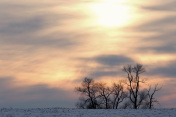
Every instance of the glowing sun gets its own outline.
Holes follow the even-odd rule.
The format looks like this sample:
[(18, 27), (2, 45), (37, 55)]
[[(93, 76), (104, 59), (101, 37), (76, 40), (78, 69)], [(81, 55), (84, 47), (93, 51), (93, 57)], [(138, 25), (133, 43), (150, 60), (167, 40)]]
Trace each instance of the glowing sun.
[(127, 6), (123, 5), (119, 3), (110, 2), (110, 1), (108, 2), (104, 2), (98, 3), (91, 5), (91, 9), (95, 17), (97, 24), (102, 26), (113, 27), (122, 26), (128, 23), (128, 21), (130, 17), (130, 8)]

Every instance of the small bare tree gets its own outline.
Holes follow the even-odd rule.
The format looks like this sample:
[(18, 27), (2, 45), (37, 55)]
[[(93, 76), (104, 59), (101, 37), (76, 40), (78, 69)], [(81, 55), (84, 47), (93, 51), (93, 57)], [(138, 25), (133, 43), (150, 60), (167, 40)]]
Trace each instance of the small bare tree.
[(111, 101), (110, 96), (112, 93), (111, 89), (110, 88), (106, 86), (106, 84), (102, 82), (98, 82), (100, 83), (96, 83), (96, 86), (98, 90), (99, 94), (98, 98), (103, 101), (102, 102), (101, 104), (100, 102), (100, 106), (102, 103), (105, 107), (105, 109), (108, 109), (112, 107), (110, 107), (110, 103)]
[(154, 107), (154, 103), (160, 103), (154, 98), (154, 94), (161, 89), (161, 88), (162, 87), (158, 88), (158, 84), (156, 84), (152, 92), (152, 88), (150, 84), (148, 91), (147, 89), (148, 103), (148, 108), (151, 109)]
[(88, 105), (87, 108), (94, 109), (96, 109), (97, 103), (96, 97), (96, 93), (98, 92), (96, 87), (95, 86), (94, 80), (90, 78), (86, 78), (88, 77), (84, 78), (84, 79), (81, 86), (79, 87), (77, 87), (75, 88), (77, 92), (81, 93), (82, 96), (86, 97), (86, 99), (84, 98), (80, 98), (82, 102), (80, 103), (82, 108), (83, 106), (83, 104), (87, 104)]
[(113, 107), (111, 108), (116, 109), (117, 109), (120, 103), (124, 101), (123, 100), (127, 97), (127, 93), (125, 91), (124, 93), (124, 88), (121, 81), (118, 83), (113, 83), (112, 90), (113, 99), (112, 102)]
[(125, 82), (127, 86), (127, 88), (129, 92), (129, 98), (133, 105), (133, 108), (136, 109), (139, 107), (143, 100), (141, 100), (142, 98), (140, 96), (140, 83), (144, 83), (145, 80), (141, 80), (140, 75), (141, 74), (145, 72), (145, 70), (141, 64), (137, 64), (136, 66), (132, 67), (131, 65), (125, 66), (124, 65), (123, 71), (127, 73), (127, 81)]

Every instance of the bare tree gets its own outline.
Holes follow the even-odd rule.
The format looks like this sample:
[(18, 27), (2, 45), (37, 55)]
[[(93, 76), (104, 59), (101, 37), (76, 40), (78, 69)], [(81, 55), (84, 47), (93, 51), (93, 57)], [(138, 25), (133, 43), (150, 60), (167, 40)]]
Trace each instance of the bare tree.
[(132, 67), (131, 65), (125, 66), (124, 65), (123, 71), (127, 73), (127, 81), (125, 83), (127, 84), (127, 88), (129, 92), (129, 98), (133, 105), (133, 108), (136, 109), (139, 107), (143, 100), (141, 100), (142, 98), (140, 96), (140, 83), (144, 83), (145, 80), (141, 80), (140, 75), (141, 74), (145, 72), (145, 70), (141, 64), (137, 64), (136, 66)]
[(98, 82), (100, 83), (96, 83), (96, 86), (98, 90), (99, 94), (98, 98), (101, 100), (102, 100), (102, 103), (101, 101), (99, 105), (103, 104), (105, 106), (105, 110), (106, 109), (112, 108), (110, 107), (110, 103), (111, 101), (110, 96), (112, 93), (111, 89), (108, 87), (106, 87), (106, 84), (102, 82)]
[(124, 93), (124, 88), (121, 81), (118, 83), (113, 83), (112, 89), (112, 93), (113, 97), (112, 104), (113, 106), (112, 107), (113, 109), (117, 109), (120, 103), (124, 101), (123, 100), (127, 97), (127, 93), (125, 91)]
[(88, 105), (87, 108), (94, 109), (96, 109), (97, 103), (96, 97), (97, 89), (95, 86), (94, 80), (90, 78), (86, 78), (88, 77), (84, 78), (84, 79), (81, 86), (79, 87), (77, 87), (75, 88), (77, 92), (81, 93), (81, 95), (86, 97), (87, 98), (83, 100), (83, 98), (79, 98), (82, 99), (81, 103), (81, 107), (83, 107), (83, 104), (87, 104)]
[(154, 103), (160, 103), (154, 98), (154, 94), (161, 89), (161, 88), (162, 87), (158, 88), (158, 84), (156, 84), (152, 92), (152, 88), (150, 84), (148, 91), (147, 89), (147, 95), (149, 100), (148, 101), (148, 108), (151, 109), (154, 107)]

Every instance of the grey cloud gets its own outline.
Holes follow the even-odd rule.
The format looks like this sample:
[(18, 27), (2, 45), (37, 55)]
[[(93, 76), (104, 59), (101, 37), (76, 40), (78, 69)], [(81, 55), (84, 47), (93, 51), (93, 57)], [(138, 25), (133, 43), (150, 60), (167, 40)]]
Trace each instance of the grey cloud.
[(19, 87), (13, 85), (15, 81), (15, 79), (14, 78), (6, 77), (1, 77), (0, 80), (0, 93), (1, 91), (0, 100), (0, 106), (3, 107), (14, 107), (21, 108), (40, 107), (74, 107), (75, 100), (74, 97), (75, 95), (73, 91), (64, 90), (57, 88), (49, 88), (48, 85), (44, 84), (40, 84), (28, 86)]
[[(28, 3), (21, 1), (23, 2), (16, 3), (18, 2), (5, 2), (5, 1), (0, 3), (0, 6), (6, 6), (4, 7), (0, 7), (3, 10), (0, 10), (0, 15), (3, 17), (0, 17), (0, 34), (1, 36), (0, 43), (4, 45), (8, 45), (12, 46), (14, 45), (27, 46), (31, 46), (35, 49), (43, 47), (49, 47), (53, 48), (66, 49), (66, 48), (79, 45), (79, 43), (77, 39), (75, 39), (76, 35), (71, 32), (63, 32), (59, 30), (59, 29), (64, 27), (66, 23), (70, 23), (70, 20), (76, 18), (85, 17), (78, 14), (74, 14), (67, 11), (68, 12), (66, 12), (62, 10), (58, 10), (58, 12), (52, 12), (48, 9), (53, 7), (51, 6), (53, 5), (58, 7), (59, 5), (69, 3), (67, 2), (49, 2), (48, 0), (48, 4), (46, 4), (39, 2), (29, 2), (32, 4), (26, 4)], [(42, 31), (51, 29), (52, 31), (52, 28), (56, 28), (57, 25), (58, 29), (58, 30), (52, 32), (48, 34), (42, 33)], [(42, 8), (40, 8), (44, 6), (46, 7)], [(64, 20), (65, 23), (63, 23)]]
[(174, 29), (171, 30), (170, 28), (169, 30), (170, 26), (173, 26), (173, 24), (176, 24), (176, 15), (171, 15), (173, 16), (170, 16), (156, 20), (152, 21), (148, 23), (143, 24), (137, 27), (136, 26), (136, 30), (141, 31), (148, 31), (153, 32), (151, 31), (159, 32), (163, 33), (161, 32), (167, 32), (168, 30), (168, 32), (172, 31), (173, 33)]
[(156, 36), (149, 37), (143, 38), (151, 41), (153, 40), (154, 41), (161, 41), (166, 43), (166, 44), (170, 43), (168, 44), (172, 44), (176, 43), (175, 38), (176, 40), (175, 35), (176, 37), (176, 32), (174, 31), (168, 31), (164, 32)]
[(101, 68), (99, 69), (98, 67), (96, 70), (91, 72), (89, 75), (90, 76), (96, 79), (98, 78), (105, 77), (106, 75), (106, 77), (110, 76), (111, 77), (120, 76), (122, 73), (122, 71), (120, 71), (116, 70), (118, 71), (111, 70), (109, 67), (109, 71), (106, 71)]
[(19, 38), (18, 38), (11, 40), (12, 39), (1, 40), (1, 42), (6, 44), (7, 45), (14, 45), (12, 44), (18, 45), (27, 46), (25, 45), (32, 46), (35, 48), (41, 47), (45, 47), (47, 46), (52, 48), (52, 47), (56, 48), (65, 49), (69, 47), (75, 46), (80, 43), (78, 42), (77, 42), (74, 40), (72, 40), (68, 38), (69, 39), (65, 38), (61, 38), (57, 37), (59, 38), (54, 37), (52, 38), (53, 37), (49, 38), (51, 37), (37, 38), (38, 39), (34, 38), (34, 40), (31, 36), (31, 38), (28, 37), (27, 39)]
[[(159, 84), (159, 87), (161, 87), (161, 90), (157, 92), (155, 97), (157, 98), (161, 105), (157, 106), (163, 108), (174, 108), (176, 107), (175, 102), (176, 102), (175, 97), (175, 95), (173, 98), (173, 94), (174, 96), (176, 93), (176, 91), (175, 90), (171, 90), (171, 89), (175, 89), (176, 86), (175, 81), (176, 83), (176, 79), (169, 79), (171, 80), (166, 81), (168, 80), (164, 81), (164, 84)], [(167, 98), (164, 100), (162, 99)]]
[[(166, 4), (159, 5), (155, 6), (149, 6), (145, 7), (147, 6), (141, 8), (146, 9), (154, 11), (176, 11), (176, 6), (175, 8), (176, 4), (176, 1), (174, 0), (172, 0), (172, 1)], [(161, 0), (160, 2), (162, 2)], [(158, 2), (159, 2), (159, 1), (158, 0)]]
[(17, 34), (30, 33), (31, 31), (34, 32), (42, 28), (42, 20), (39, 18), (32, 18), (34, 19), (29, 19), (21, 21), (11, 22), (10, 22), (4, 26), (0, 28), (0, 33), (4, 35), (4, 34), (8, 35), (9, 34)]
[(162, 67), (158, 66), (157, 68), (153, 69), (151, 69), (148, 73), (148, 75), (159, 75), (163, 77), (163, 78), (166, 77), (166, 78), (169, 77), (176, 78), (176, 61), (172, 61), (170, 62), (164, 67)]
[[(164, 32), (156, 36), (154, 36), (143, 38), (143, 40), (150, 41), (154, 41), (160, 43), (164, 43), (162, 44), (161, 44), (155, 47), (150, 47), (149, 45), (148, 50), (152, 50), (156, 52), (157, 53), (175, 53), (176, 49), (176, 40), (175, 42), (176, 38), (176, 32), (174, 31), (167, 31), (165, 32)], [(141, 50), (147, 50), (147, 48), (141, 48)], [(140, 48), (139, 49), (140, 51)]]
[[(36, 12), (32, 15), (28, 15), (24, 13), (19, 14), (21, 15), (14, 16), (14, 15), (10, 13), (5, 17), (0, 17), (0, 23), (1, 25), (0, 30), (0, 34), (5, 36), (8, 35), (14, 35), (12, 36), (20, 35), (24, 35), (29, 36), (26, 34), (35, 35), (36, 35), (36, 31), (41, 31), (46, 29), (50, 29), (50, 28), (58, 26), (58, 30), (61, 26), (63, 26), (66, 24), (62, 22), (69, 22), (71, 19), (83, 17), (84, 16), (80, 16), (77, 14), (72, 14), (68, 12), (64, 13), (65, 12), (52, 13), (48, 11), (46, 11), (45, 14)], [(60, 33), (62, 32), (58, 32), (56, 33)]]
[[(162, 18), (158, 20), (150, 22), (146, 24), (144, 24), (135, 28), (135, 30), (140, 31), (139, 33), (152, 32), (157, 32), (157, 35), (151, 36), (149, 36), (141, 38), (141, 41), (150, 42), (155, 42), (156, 44), (155, 48), (154, 45), (147, 45), (144, 47), (137, 48), (137, 51), (143, 51), (141, 52), (149, 51), (153, 50), (151, 51), (158, 53), (175, 53), (176, 47), (176, 31), (175, 27), (172, 26), (175, 24), (176, 24), (176, 15), (165, 18)], [(171, 27), (173, 28), (170, 28)], [(157, 44), (158, 43), (160, 44)]]
[(138, 48), (137, 52), (138, 51), (142, 52), (151, 51), (157, 53), (168, 53), (172, 54), (173, 52), (173, 55), (176, 51), (176, 47), (175, 44), (167, 44), (163, 46), (162, 45), (157, 47), (144, 47)]
[[(45, 21), (45, 18), (38, 16), (33, 18), (21, 21), (13, 21), (8, 23), (4, 25), (0, 28), (0, 34), (2, 35), (0, 41), (2, 43), (5, 45), (20, 45), (24, 46), (29, 45), (27, 46), (32, 46), (35, 48), (41, 47), (44, 46), (59, 48), (63, 48), (66, 49), (67, 47), (71, 47), (78, 44), (78, 41), (72, 37), (70, 36), (74, 34), (68, 33), (59, 32), (55, 32), (47, 35), (39, 36), (36, 34), (36, 31), (39, 31), (43, 29), (51, 27), (48, 25), (54, 25), (56, 19), (49, 18), (49, 21)], [(52, 24), (51, 21), (51, 20), (53, 20)]]
[(82, 58), (81, 60), (85, 61), (87, 65), (90, 62), (95, 62), (100, 64), (100, 66), (93, 68), (91, 70), (88, 76), (90, 76), (94, 78), (100, 78), (106, 76), (110, 76), (112, 77), (122, 75), (123, 72), (121, 70), (123, 65), (135, 63), (134, 62), (131, 58), (126, 57), (122, 55), (98, 55), (100, 56), (96, 56), (91, 58)]
[(126, 63), (130, 63), (134, 61), (133, 60), (127, 57), (120, 55), (102, 55), (98, 56), (92, 59), (99, 63), (105, 65), (111, 66), (122, 65)]

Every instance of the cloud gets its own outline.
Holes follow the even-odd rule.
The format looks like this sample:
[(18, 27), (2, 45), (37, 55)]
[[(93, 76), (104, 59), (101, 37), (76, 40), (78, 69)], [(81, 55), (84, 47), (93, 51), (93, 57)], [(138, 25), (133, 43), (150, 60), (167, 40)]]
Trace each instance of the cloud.
[(130, 58), (126, 57), (122, 55), (102, 55), (98, 56), (94, 58), (91, 59), (95, 61), (98, 63), (102, 64), (103, 65), (112, 66), (123, 65), (124, 64), (133, 62), (134, 61)]
[(158, 75), (162, 76), (163, 79), (165, 76), (165, 78), (169, 77), (176, 78), (176, 71), (175, 73), (176, 67), (176, 62), (174, 61), (169, 62), (166, 66), (159, 66), (156, 68), (150, 70), (149, 73), (151, 75)]
[(0, 84), (0, 106), (3, 107), (14, 107), (21, 108), (40, 107), (74, 107), (75, 99), (76, 96), (73, 91), (70, 91), (57, 88), (50, 88), (48, 85), (44, 84), (39, 84), (27, 86), (15, 86), (15, 78), (9, 77), (1, 77), (0, 80), (1, 81)]
[[(87, 75), (89, 76), (98, 79), (96, 78), (108, 77), (112, 77), (120, 75), (122, 75), (121, 72), (122, 74), (121, 70), (123, 65), (135, 63), (134, 62), (131, 58), (126, 57), (122, 55), (114, 55), (116, 54), (112, 55), (113, 54), (109, 55), (108, 54), (106, 55), (101, 55), (89, 58), (84, 58), (78, 59), (83, 61), (83, 64), (86, 64), (86, 66), (82, 65), (85, 67), (82, 69), (86, 69), (90, 68)], [(95, 64), (94, 67), (89, 66), (89, 64)]]
[(138, 52), (139, 51), (143, 52), (150, 51), (157, 53), (161, 53), (162, 54), (166, 53), (169, 54), (167, 53), (172, 54), (172, 53), (175, 54), (176, 50), (175, 44), (169, 44), (167, 45), (156, 47), (144, 47), (138, 48)]
[[(72, 20), (85, 18), (85, 16), (79, 13), (72, 13), (77, 11), (77, 8), (74, 12), (71, 8), (72, 5), (67, 3), (74, 3), (74, 0), (69, 2), (65, 2), (49, 1), (47, 0), (43, 3), (35, 1), (25, 2), (23, 1), (19, 2), (12, 2), (2, 1), (0, 4), (2, 10), (0, 12), (1, 17), (0, 18), (0, 36), (1, 34), (0, 42), (4, 45), (8, 45), (12, 46), (12, 47), (16, 45), (25, 47), (27, 46), (31, 46), (35, 49), (42, 47), (49, 47), (53, 48), (66, 49), (71, 47), (74, 46), (74, 47), (78, 45), (80, 40), (76, 38), (77, 34), (74, 33), (74, 31), (65, 31), (69, 26), (69, 29), (75, 28), (71, 26), (72, 22)], [(63, 7), (64, 5), (68, 5), (68, 7)]]
[[(0, 42), (4, 45), (8, 46), (8, 45), (12, 47), (15, 46), (15, 48), (16, 49), (23, 47), (29, 46), (33, 48), (34, 49), (45, 47), (64, 49), (72, 48), (79, 45), (80, 44), (79, 40), (73, 38), (75, 38), (75, 37), (73, 33), (68, 33), (70, 32), (65, 33), (61, 31), (55, 32), (50, 33), (45, 35), (44, 31), (42, 35), (41, 35), (38, 33), (36, 33), (46, 28), (48, 28), (50, 27), (46, 25), (41, 17), (36, 17), (34, 18), (33, 18), (21, 21), (14, 22), (10, 22), (6, 25), (2, 26), (0, 29), (0, 34), (2, 38), (1, 37)], [(18, 46), (20, 47), (16, 48)]]
[(148, 37), (144, 38), (143, 41), (145, 39), (149, 41), (153, 41), (151, 40), (155, 41), (159, 41), (157, 42), (162, 41), (167, 44), (171, 44), (176, 43), (174, 40), (175, 40), (175, 35), (176, 37), (175, 31), (167, 31), (165, 32), (164, 32), (160, 34), (156, 35), (158, 36)]
[(145, 37), (140, 40), (143, 41), (148, 42), (152, 42), (155, 44), (149, 45), (150, 44), (143, 46), (145, 47), (138, 47), (136, 50), (136, 51), (141, 52), (151, 52), (151, 51), (158, 54), (173, 54), (174, 56), (176, 49), (176, 40), (175, 42), (176, 33), (173, 31), (167, 30), (169, 31), (162, 32), (159, 34), (155, 36)]
[(92, 73), (88, 74), (91, 76), (96, 79), (99, 78), (106, 77), (110, 77), (119, 76), (119, 72), (117, 71), (112, 70), (110, 71), (105, 71), (101, 69), (97, 69), (96, 71), (92, 71)]
[(176, 108), (175, 101), (176, 103), (175, 97), (176, 99), (176, 95), (174, 94), (176, 94), (175, 90), (170, 90), (173, 89), (176, 87), (175, 81), (176, 83), (176, 79), (166, 79), (168, 80), (164, 80), (163, 83), (164, 84), (159, 84), (159, 87), (161, 87), (161, 90), (158, 91), (154, 97), (156, 97), (156, 100), (157, 98), (160, 104), (158, 107), (165, 108)]
[(8, 24), (4, 25), (0, 28), (0, 33), (4, 35), (4, 34), (9, 35), (7, 34), (11, 35), (14, 34), (18, 34), (29, 33), (34, 32), (42, 28), (43, 24), (42, 26), (42, 19), (35, 17), (37, 18), (26, 19), (28, 20), (19, 21), (9, 22)]
[(172, 25), (176, 23), (176, 15), (172, 15), (170, 16), (154, 20), (136, 27), (134, 27), (134, 30), (139, 31), (138, 33), (143, 33), (152, 32), (156, 34), (154, 35), (147, 36), (145, 37), (141, 37), (140, 39), (141, 43), (145, 42), (146, 43), (152, 43), (150, 44), (144, 44), (144, 46), (141, 46), (137, 48), (136, 49), (137, 52), (150, 52), (166, 54), (171, 53), (169, 54), (174, 54), (176, 50), (176, 42), (175, 40), (176, 34), (175, 32), (176, 28)]
[[(176, 4), (175, 0), (172, 0), (167, 3), (153, 6), (149, 6), (141, 7), (144, 9), (155, 11), (176, 11), (175, 4), (176, 6)], [(161, 2), (163, 1), (159, 1), (157, 2)]]
[[(141, 25), (137, 27), (136, 26), (136, 30), (142, 31), (146, 32), (144, 31), (149, 31), (162, 32), (166, 32), (173, 31), (171, 32), (175, 31), (173, 29), (176, 28), (171, 26), (176, 23), (175, 18), (176, 20), (176, 15), (174, 14), (173, 14), (167, 17), (156, 19), (154, 19), (154, 20), (147, 23)], [(171, 30), (166, 30), (169, 29)], [(171, 27), (172, 29), (170, 29)]]
[(48, 47), (52, 48), (65, 49), (71, 48), (76, 46), (79, 45), (79, 42), (74, 41), (70, 39), (64, 38), (49, 37), (47, 38), (48, 37), (41, 38), (37, 38), (37, 39), (32, 37), (28, 37), (28, 39), (19, 38), (11, 40), (11, 38), (5, 39), (7, 40), (2, 40), (1, 42), (7, 45), (11, 45), (13, 44), (12, 48), (15, 45), (20, 46), (18, 47), (22, 46), (20, 47), (24, 46), (33, 47), (33, 49), (38, 49), (39, 47), (43, 48), (41, 47)]

